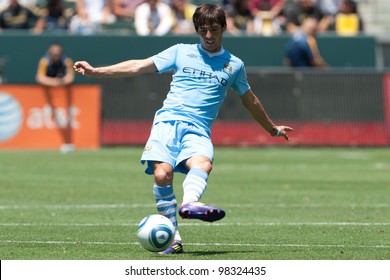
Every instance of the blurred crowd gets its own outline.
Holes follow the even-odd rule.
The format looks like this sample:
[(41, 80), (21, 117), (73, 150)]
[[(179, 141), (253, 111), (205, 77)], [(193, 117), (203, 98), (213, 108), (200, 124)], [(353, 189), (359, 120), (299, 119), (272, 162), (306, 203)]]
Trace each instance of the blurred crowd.
[(8, 29), (17, 30), (28, 30), (37, 34), (45, 32), (59, 32), (86, 35), (112, 30), (135, 33), (141, 36), (155, 35), (160, 36), (167, 34), (188, 34), (195, 33), (192, 23), (192, 15), (197, 5), (205, 3), (216, 3), (223, 7), (227, 16), (227, 32), (233, 35), (271, 36), (283, 33), (294, 33), (299, 30), (303, 21), (308, 17), (316, 19), (316, 32), (334, 32), (340, 35), (354, 35), (363, 31), (363, 21), (359, 13), (357, 0), (214, 0), (210, 1), (198, 0), (0, 0), (0, 32)]

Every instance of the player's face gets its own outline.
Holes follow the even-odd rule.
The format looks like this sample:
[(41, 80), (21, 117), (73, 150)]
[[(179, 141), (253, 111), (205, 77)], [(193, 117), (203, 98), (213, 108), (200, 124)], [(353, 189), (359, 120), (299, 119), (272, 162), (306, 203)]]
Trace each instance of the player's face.
[(207, 25), (201, 26), (198, 28), (198, 32), (197, 32), (200, 38), (200, 42), (203, 48), (204, 49), (212, 53), (220, 51), (222, 46), (222, 40), (224, 29), (221, 25), (215, 24), (211, 24), (213, 25)]
[(53, 60), (54, 61), (56, 62), (60, 61), (62, 54), (62, 47), (61, 47), (57, 45), (52, 45), (49, 50), (49, 54), (50, 54)]

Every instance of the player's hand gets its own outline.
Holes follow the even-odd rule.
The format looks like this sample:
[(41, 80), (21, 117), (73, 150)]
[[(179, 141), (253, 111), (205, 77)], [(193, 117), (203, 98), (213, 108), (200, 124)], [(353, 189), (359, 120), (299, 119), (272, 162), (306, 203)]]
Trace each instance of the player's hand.
[(75, 62), (73, 67), (76, 73), (80, 74), (86, 77), (92, 77), (93, 69), (94, 69), (88, 62), (84, 61), (78, 61), (76, 62)]
[(272, 136), (280, 136), (285, 138), (285, 140), (289, 141), (290, 139), (287, 133), (293, 131), (293, 128), (286, 126), (280, 125), (282, 126), (277, 126), (272, 130), (271, 135)]
[(73, 82), (74, 78), (72, 74), (72, 76), (68, 75), (64, 76), (66, 77), (61, 78), (63, 86), (64, 85), (69, 85)]

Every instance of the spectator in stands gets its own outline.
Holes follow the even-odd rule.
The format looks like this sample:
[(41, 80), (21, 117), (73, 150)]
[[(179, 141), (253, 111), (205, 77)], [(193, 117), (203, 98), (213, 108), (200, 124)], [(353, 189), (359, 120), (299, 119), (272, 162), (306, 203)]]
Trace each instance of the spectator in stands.
[(363, 21), (357, 10), (357, 5), (356, 1), (350, 0), (339, 0), (339, 4), (338, 9), (334, 15), (325, 15), (320, 22), (319, 31), (336, 31), (337, 34), (342, 35), (355, 35), (363, 31)]
[(342, 35), (355, 35), (363, 31), (363, 21), (361, 17), (358, 12), (357, 3), (352, 0), (341, 0), (339, 8), (339, 12), (337, 14), (335, 18), (335, 30), (337, 34)]
[(112, 14), (111, 9), (110, 0), (77, 0), (76, 5), (76, 15), (73, 16), (70, 23), (70, 32), (78, 34), (87, 35), (95, 33), (101, 31), (102, 25), (114, 23), (116, 20), (115, 16)]
[[(42, 16), (43, 16), (45, 11), (44, 6), (43, 0), (18, 0), (18, 3), (22, 6), (27, 8), (33, 12), (33, 14), (37, 16), (37, 17)], [(9, 4), (10, 0), (0, 0), (0, 12), (6, 8)]]
[(0, 14), (0, 30), (5, 29), (30, 29), (34, 25), (36, 20), (38, 19), (38, 15), (34, 13), (31, 9), (21, 5), (18, 0), (9, 0), (8, 4), (5, 8)]
[(337, 13), (339, 9), (339, 6), (340, 0), (316, 0), (316, 5), (319, 11), (325, 16), (332, 16), (334, 17)]
[(334, 25), (335, 19), (335, 17), (339, 10), (339, 6), (340, 0), (316, 0), (316, 7), (322, 16), (318, 26), (318, 31), (320, 32), (324, 32), (329, 30), (331, 25)]
[(254, 25), (255, 33), (267, 36), (276, 34), (281, 32), (281, 26), (283, 22), (281, 15), (285, 4), (285, 0), (249, 0), (248, 6), (251, 12), (254, 17)]
[(249, 8), (249, 0), (229, 0), (224, 9), (227, 15), (226, 17), (227, 23), (227, 32), (228, 32), (234, 35), (246, 34), (249, 35), (253, 34), (254, 30), (253, 20), (254, 18)]
[(195, 33), (195, 29), (194, 29), (192, 21), (192, 17), (195, 11), (196, 7), (194, 4), (193, 4), (188, 0), (172, 0), (171, 3), (171, 8), (173, 13), (174, 21), (174, 25), (172, 31), (172, 33), (177, 34), (186, 34)]
[(49, 47), (45, 55), (40, 59), (37, 70), (36, 77), (36, 82), (44, 87), (46, 96), (48, 103), (54, 112), (54, 105), (53, 101), (54, 97), (52, 94), (51, 88), (56, 87), (66, 87), (67, 102), (68, 114), (66, 124), (61, 123), (61, 119), (55, 118), (57, 126), (60, 129), (63, 140), (63, 144), (60, 146), (60, 150), (65, 153), (73, 151), (74, 147), (71, 140), (71, 106), (71, 91), (70, 86), (74, 80), (74, 76), (73, 63), (72, 59), (64, 55), (62, 45), (58, 43), (52, 43)]
[(62, 0), (47, 0), (46, 11), (46, 15), (39, 18), (35, 27), (35, 32), (40, 33), (44, 31), (49, 32), (67, 32), (69, 25), (69, 17), (66, 15)]
[(136, 7), (144, 2), (144, 0), (112, 0), (112, 10), (117, 19), (120, 20), (126, 21), (133, 22), (134, 20), (135, 11)]
[(303, 21), (307, 17), (315, 17), (318, 21), (323, 17), (315, 4), (315, 0), (297, 0), (295, 1), (289, 1), (286, 5), (284, 12), (287, 21), (286, 24), (286, 31), (292, 34), (294, 34), (299, 28)]
[[(23, 6), (27, 7), (34, 11), (35, 10), (40, 8), (38, 4), (39, 4), (40, 0), (18, 0), (19, 4)], [(10, 1), (8, 0), (0, 0), (0, 10), (4, 9), (5, 6), (9, 6), (8, 5)]]
[(299, 29), (297, 29), (295, 33), (291, 39), (288, 43), (286, 47), (285, 62), (286, 65), (296, 68), (314, 67), (321, 68), (326, 68), (328, 65), (322, 57), (318, 48), (315, 36), (318, 24), (317, 18), (312, 17), (306, 17), (303, 21)]
[(145, 2), (137, 7), (135, 13), (135, 25), (136, 33), (141, 36), (145, 36), (152, 35), (161, 36), (165, 35), (171, 31), (174, 24), (174, 20), (172, 14), (172, 10), (170, 6), (164, 2), (157, 0), (146, 0)]

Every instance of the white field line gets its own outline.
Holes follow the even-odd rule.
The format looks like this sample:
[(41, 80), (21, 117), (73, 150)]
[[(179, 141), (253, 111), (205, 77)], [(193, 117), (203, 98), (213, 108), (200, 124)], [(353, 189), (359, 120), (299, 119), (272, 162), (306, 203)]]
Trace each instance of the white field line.
[[(241, 243), (187, 243), (184, 245), (195, 246), (215, 246), (238, 247), (293, 247), (316, 248), (368, 248), (389, 249), (390, 245), (356, 245), (334, 244), (261, 244), (253, 243), (249, 244)], [(34, 241), (6, 240), (0, 240), (0, 244), (1, 243), (13, 244), (11, 243), (20, 244), (34, 244), (57, 245), (114, 245), (124, 246), (129, 245), (135, 245), (139, 246), (139, 242), (105, 242), (71, 241)]]
[[(19, 205), (0, 205), (0, 210), (6, 210), (29, 209), (63, 209), (67, 210), (78, 209), (122, 209), (145, 208), (155, 208), (155, 204), (93, 204), (57, 205), (37, 205), (21, 204)], [(349, 208), (353, 209), (358, 208), (390, 208), (390, 203), (366, 204), (339, 204), (335, 205), (329, 204), (306, 204), (302, 203), (300, 204), (224, 204), (219, 206), (226, 208)]]
[[(390, 222), (326, 222), (272, 222), (238, 223), (234, 223), (218, 222), (214, 223), (184, 222), (185, 223), (180, 223), (179, 227), (204, 226), (218, 227), (229, 226), (254, 226), (261, 227), (284, 226), (314, 226), (318, 227), (325, 226), (334, 226), (338, 227), (345, 226), (390, 226)], [(119, 224), (113, 223), (0, 223), (0, 227), (51, 227), (55, 226), (64, 227), (135, 227), (139, 225), (136, 223), (123, 223)]]

